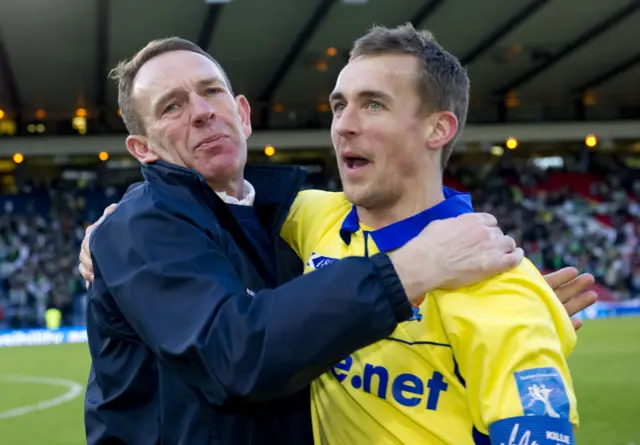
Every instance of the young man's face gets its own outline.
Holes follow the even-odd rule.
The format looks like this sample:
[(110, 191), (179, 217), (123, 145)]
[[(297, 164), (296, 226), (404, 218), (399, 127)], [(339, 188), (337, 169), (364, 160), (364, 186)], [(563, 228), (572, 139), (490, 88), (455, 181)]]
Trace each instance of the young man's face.
[(433, 129), (433, 119), (421, 112), (423, 103), (417, 88), (418, 59), (411, 55), (390, 54), (355, 58), (342, 70), (330, 99), (334, 115), (331, 130), (331, 134), (338, 161), (339, 170), (345, 194), (350, 201), (363, 208), (378, 208), (392, 205), (402, 196), (421, 184), (435, 153), (427, 148), (429, 137)]

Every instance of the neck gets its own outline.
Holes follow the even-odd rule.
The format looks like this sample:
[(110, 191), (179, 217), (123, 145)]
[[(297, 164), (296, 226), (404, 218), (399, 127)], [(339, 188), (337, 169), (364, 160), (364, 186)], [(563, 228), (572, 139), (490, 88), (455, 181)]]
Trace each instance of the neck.
[(216, 182), (210, 181), (208, 182), (210, 186), (214, 191), (219, 193), (224, 192), (229, 196), (235, 197), (240, 200), (244, 198), (244, 179), (242, 175), (240, 177), (228, 183), (222, 184)]
[(400, 198), (390, 205), (377, 208), (369, 208), (357, 207), (358, 219), (365, 225), (375, 230), (408, 218), (436, 205), (444, 200), (444, 195), (442, 191), (442, 182), (441, 178), (433, 178), (430, 180), (423, 181), (413, 189), (408, 189), (404, 190)]

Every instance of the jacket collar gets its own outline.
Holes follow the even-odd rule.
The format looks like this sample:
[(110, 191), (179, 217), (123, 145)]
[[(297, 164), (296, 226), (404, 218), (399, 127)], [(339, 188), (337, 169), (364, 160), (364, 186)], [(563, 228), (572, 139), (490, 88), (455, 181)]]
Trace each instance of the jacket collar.
[(196, 171), (160, 160), (150, 163), (141, 165), (142, 174), (145, 180), (151, 182), (160, 182), (175, 185), (181, 185), (189, 187), (196, 187), (200, 188), (202, 184), (207, 184), (203, 176)]
[[(429, 224), (433, 221), (455, 217), (465, 213), (473, 212), (470, 194), (458, 192), (443, 186), (445, 200), (436, 205), (413, 216), (377, 230), (369, 232), (379, 250), (383, 252), (389, 252), (402, 246), (415, 237)], [(340, 235), (343, 241), (349, 246), (352, 234), (361, 229), (355, 205), (354, 204), (342, 224), (340, 231)]]
[(257, 215), (263, 226), (268, 229), (272, 236), (279, 235), (282, 226), (288, 214), (290, 208), (295, 198), (302, 187), (306, 176), (306, 171), (299, 167), (295, 166), (265, 165), (248, 165), (244, 170), (245, 177), (255, 188), (255, 207)]
[[(303, 184), (306, 174), (300, 167), (268, 165), (252, 165), (246, 167), (244, 172), (245, 180), (251, 184), (255, 191), (254, 206), (259, 219), (265, 228), (273, 235), (279, 234), (281, 227), (296, 196)], [(205, 190), (211, 190), (203, 176), (197, 171), (162, 161), (157, 161), (152, 163), (142, 165), (142, 173), (145, 180), (152, 182), (159, 182), (187, 187), (199, 195)], [(225, 203), (217, 193), (209, 193), (215, 201), (215, 207), (219, 207)]]

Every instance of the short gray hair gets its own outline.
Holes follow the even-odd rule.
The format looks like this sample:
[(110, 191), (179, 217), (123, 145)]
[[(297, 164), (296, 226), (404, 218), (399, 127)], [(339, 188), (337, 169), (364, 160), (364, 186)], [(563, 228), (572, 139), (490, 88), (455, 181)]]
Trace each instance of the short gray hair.
[(223, 74), (227, 86), (232, 93), (231, 85), (225, 72), (217, 61), (208, 53), (194, 43), (182, 38), (174, 37), (167, 38), (151, 41), (130, 60), (123, 60), (110, 72), (109, 77), (117, 82), (118, 90), (118, 102), (122, 118), (128, 131), (132, 135), (146, 135), (146, 129), (142, 120), (135, 108), (135, 102), (132, 96), (133, 85), (136, 75), (144, 64), (150, 60), (164, 53), (175, 51), (189, 51), (203, 55), (215, 63)]

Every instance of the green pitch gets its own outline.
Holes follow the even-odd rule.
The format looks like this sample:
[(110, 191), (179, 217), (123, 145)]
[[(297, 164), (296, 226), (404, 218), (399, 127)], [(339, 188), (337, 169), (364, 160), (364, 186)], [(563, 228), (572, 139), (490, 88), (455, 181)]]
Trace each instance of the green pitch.
[[(80, 445), (84, 443), (82, 414), (84, 390), (88, 372), (89, 359), (85, 344), (0, 348), (0, 445)], [(579, 334), (579, 345), (571, 359), (572, 374), (578, 396), (581, 422), (577, 443), (581, 445), (640, 445), (640, 346), (640, 318), (588, 321)]]

